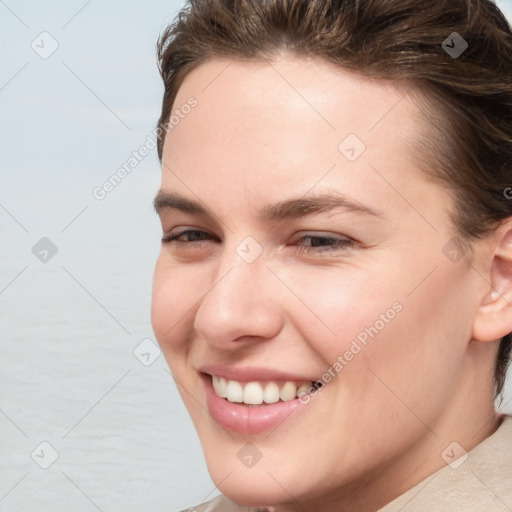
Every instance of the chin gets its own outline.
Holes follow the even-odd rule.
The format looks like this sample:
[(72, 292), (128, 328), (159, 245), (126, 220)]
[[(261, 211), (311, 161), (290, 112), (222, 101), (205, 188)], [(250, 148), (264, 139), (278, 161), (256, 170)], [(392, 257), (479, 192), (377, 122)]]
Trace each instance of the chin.
[(289, 496), (283, 488), (287, 488), (287, 484), (285, 481), (282, 488), (266, 472), (257, 474), (252, 472), (236, 477), (233, 473), (226, 478), (227, 472), (222, 475), (212, 475), (212, 478), (222, 493), (237, 504), (255, 507), (270, 507), (290, 500)]
[[(303, 499), (310, 494), (314, 482), (304, 474), (305, 478), (301, 479), (300, 474), (306, 469), (285, 468), (282, 463), (277, 468), (273, 461), (265, 463), (263, 458), (251, 468), (247, 468), (242, 465), (236, 456), (232, 457), (226, 454), (214, 453), (207, 454), (206, 460), (210, 476), (220, 492), (236, 503), (244, 506), (261, 507), (271, 507)], [(234, 453), (247, 442), (243, 440), (236, 443), (237, 448), (230, 453)], [(285, 460), (284, 456), (281, 460)]]

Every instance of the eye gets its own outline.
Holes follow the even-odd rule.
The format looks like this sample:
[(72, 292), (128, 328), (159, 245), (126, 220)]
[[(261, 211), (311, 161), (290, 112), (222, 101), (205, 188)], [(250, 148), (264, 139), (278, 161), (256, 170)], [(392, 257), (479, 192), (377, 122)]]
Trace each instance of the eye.
[[(183, 231), (176, 233), (164, 235), (162, 239), (162, 244), (169, 244), (180, 245), (201, 242), (207, 240), (216, 238), (204, 231), (193, 229), (188, 229)], [(189, 240), (185, 240), (184, 238), (189, 238)]]
[(305, 241), (305, 245), (298, 245), (296, 249), (300, 252), (323, 252), (340, 250), (345, 248), (349, 248), (354, 245), (355, 241), (346, 237), (339, 237), (331, 235), (311, 234), (307, 234), (300, 237), (299, 241)]
[[(302, 235), (298, 240), (304, 242), (301, 246), (298, 242), (291, 244), (299, 252), (324, 252), (340, 250), (353, 246), (355, 241), (349, 238), (330, 235), (312, 234)], [(197, 245), (210, 240), (219, 241), (216, 237), (207, 232), (196, 229), (187, 229), (180, 232), (165, 235), (162, 239), (162, 244), (173, 244), (174, 246)]]

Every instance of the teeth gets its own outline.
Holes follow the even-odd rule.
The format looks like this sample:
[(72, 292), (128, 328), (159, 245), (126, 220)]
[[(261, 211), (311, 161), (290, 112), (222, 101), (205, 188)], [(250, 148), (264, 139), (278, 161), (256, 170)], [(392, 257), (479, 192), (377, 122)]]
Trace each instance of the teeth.
[(227, 383), (225, 378), (221, 377), (212, 377), (212, 382), (214, 389), (216, 393), (219, 397), (226, 398), (227, 396)]
[(246, 404), (252, 404), (254, 405), (263, 403), (263, 388), (259, 383), (255, 382), (250, 382), (245, 385), (243, 392), (243, 402)]
[(268, 404), (274, 403), (278, 402), (280, 397), (279, 394), (279, 389), (278, 385), (274, 382), (269, 382), (265, 387), (263, 393), (263, 401)]
[(289, 401), (295, 398), (296, 396), (297, 387), (295, 383), (293, 382), (287, 381), (281, 389), (279, 395), (281, 400), (285, 401)]
[(220, 397), (225, 398), (231, 402), (243, 403), (254, 406), (261, 405), (262, 403), (271, 404), (280, 401), (289, 401), (309, 391), (313, 384), (312, 382), (306, 382), (302, 381), (297, 383), (292, 381), (287, 381), (280, 387), (277, 383), (272, 381), (265, 383), (261, 383), (256, 381), (243, 383), (232, 380), (226, 380), (225, 378), (212, 375), (212, 382), (215, 393)]
[(243, 402), (243, 387), (239, 382), (230, 380), (227, 384), (226, 397), (229, 401), (234, 402)]
[(299, 386), (297, 390), (297, 396), (300, 397), (304, 394), (308, 393), (309, 390), (311, 386), (308, 384), (303, 384)]

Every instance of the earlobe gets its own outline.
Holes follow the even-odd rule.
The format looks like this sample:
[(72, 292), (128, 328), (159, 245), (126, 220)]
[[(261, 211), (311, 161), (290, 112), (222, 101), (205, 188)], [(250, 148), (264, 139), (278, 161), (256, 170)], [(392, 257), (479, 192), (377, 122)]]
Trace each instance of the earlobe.
[(492, 289), (484, 298), (478, 310), (474, 321), (472, 337), (475, 341), (485, 342), (498, 340), (512, 331), (512, 303), (510, 300), (510, 291), (504, 294)]
[(497, 300), (500, 296), (499, 292), (495, 290), (492, 290), (485, 296), (482, 302), (482, 305), (486, 305), (491, 304)]
[(512, 222), (509, 220), (500, 227), (489, 239), (489, 243), (493, 245), (494, 250), (490, 251), (491, 260), (488, 273), (485, 277), (489, 284), (487, 292), (482, 299), (475, 318), (473, 328), (473, 339), (480, 342), (495, 341), (512, 332)]

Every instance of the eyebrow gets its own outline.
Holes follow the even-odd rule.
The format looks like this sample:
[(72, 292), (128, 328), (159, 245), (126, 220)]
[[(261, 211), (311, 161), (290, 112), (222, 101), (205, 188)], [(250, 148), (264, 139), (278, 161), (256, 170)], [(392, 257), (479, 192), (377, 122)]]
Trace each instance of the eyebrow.
[[(329, 192), (321, 194), (284, 200), (275, 204), (265, 205), (259, 212), (259, 218), (264, 222), (297, 218), (338, 209), (378, 217), (384, 217), (382, 212), (357, 202), (338, 192)], [(198, 215), (211, 216), (207, 209), (198, 202), (187, 198), (175, 193), (159, 190), (153, 202), (153, 206), (158, 214), (163, 210), (171, 209)]]

